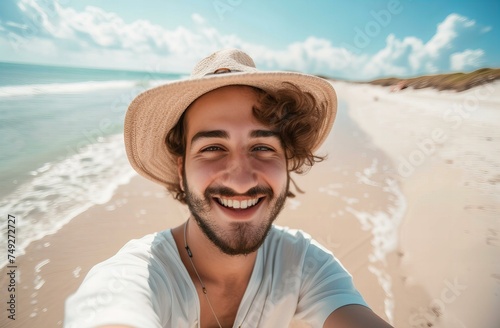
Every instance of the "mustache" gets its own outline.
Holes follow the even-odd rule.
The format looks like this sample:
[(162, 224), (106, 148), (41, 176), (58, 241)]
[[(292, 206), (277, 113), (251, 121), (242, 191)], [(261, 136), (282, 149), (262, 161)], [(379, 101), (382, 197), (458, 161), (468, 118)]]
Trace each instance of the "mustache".
[(253, 187), (248, 190), (244, 193), (239, 193), (230, 188), (220, 186), (222, 187), (209, 187), (205, 190), (204, 195), (206, 199), (215, 197), (213, 196), (230, 197), (242, 196), (244, 197), (255, 198), (263, 195), (268, 197), (273, 198), (274, 194), (271, 188), (267, 187), (259, 186)]

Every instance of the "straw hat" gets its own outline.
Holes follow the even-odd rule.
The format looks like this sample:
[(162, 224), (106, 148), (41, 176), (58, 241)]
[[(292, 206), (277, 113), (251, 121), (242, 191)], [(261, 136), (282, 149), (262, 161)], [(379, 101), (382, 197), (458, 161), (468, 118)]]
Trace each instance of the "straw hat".
[(124, 129), (125, 146), (130, 163), (137, 172), (148, 179), (166, 186), (170, 183), (177, 184), (179, 180), (177, 174), (177, 159), (168, 151), (165, 141), (167, 133), (174, 127), (182, 114), (192, 102), (205, 93), (224, 86), (233, 85), (245, 85), (252, 86), (265, 90), (275, 90), (283, 88), (282, 83), (289, 82), (294, 84), (304, 91), (310, 92), (316, 99), (318, 103), (325, 102), (327, 111), (324, 122), (319, 128), (317, 139), (313, 147), (313, 151), (317, 150), (329, 133), (336, 115), (337, 101), (335, 92), (330, 83), (323, 79), (315, 76), (291, 72), (266, 72), (257, 70), (251, 57), (239, 50), (233, 49), (219, 51), (200, 61), (195, 67), (189, 79), (173, 82), (147, 90), (136, 97), (130, 105), (125, 118)]

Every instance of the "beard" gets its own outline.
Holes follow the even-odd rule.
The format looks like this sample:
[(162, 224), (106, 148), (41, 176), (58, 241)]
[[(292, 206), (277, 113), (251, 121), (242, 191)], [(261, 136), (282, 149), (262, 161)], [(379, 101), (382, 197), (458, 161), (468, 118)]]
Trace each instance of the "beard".
[[(223, 253), (229, 255), (246, 255), (256, 251), (262, 245), (270, 230), (274, 221), (283, 208), (288, 192), (288, 180), (281, 193), (276, 196), (270, 187), (256, 187), (249, 189), (245, 194), (238, 194), (231, 189), (226, 187), (208, 187), (205, 191), (202, 197), (200, 197), (191, 192), (188, 186), (186, 176), (184, 176), (183, 183), (186, 195), (185, 199), (191, 213), (198, 225), (209, 240)], [(268, 203), (268, 211), (265, 218), (258, 223), (244, 222), (232, 222), (229, 229), (225, 229), (217, 224), (217, 218), (213, 216), (212, 207), (212, 201), (215, 196), (220, 197), (246, 196), (250, 198), (258, 196), (266, 195), (265, 199)]]

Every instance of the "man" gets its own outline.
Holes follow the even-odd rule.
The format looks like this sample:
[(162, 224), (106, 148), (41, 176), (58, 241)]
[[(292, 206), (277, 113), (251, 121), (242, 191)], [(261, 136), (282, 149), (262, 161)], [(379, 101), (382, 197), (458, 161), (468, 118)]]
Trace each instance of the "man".
[(237, 49), (218, 51), (201, 61), (194, 69), (191, 79), (154, 88), (138, 96), (130, 105), (125, 121), (125, 140), (128, 157), (133, 167), (142, 175), (165, 186), (180, 201), (188, 206), (192, 216), (180, 226), (130, 242), (113, 257), (92, 269), (79, 289), (67, 302), (66, 327), (287, 327), (293, 318), (304, 320), (314, 327), (391, 327), (369, 309), (353, 285), (351, 277), (333, 255), (303, 232), (272, 225), (289, 195), (290, 172), (302, 172), (323, 158), (313, 154), (329, 134), (336, 112), (336, 96), (331, 84), (317, 77), (290, 72), (259, 72), (249, 56)]

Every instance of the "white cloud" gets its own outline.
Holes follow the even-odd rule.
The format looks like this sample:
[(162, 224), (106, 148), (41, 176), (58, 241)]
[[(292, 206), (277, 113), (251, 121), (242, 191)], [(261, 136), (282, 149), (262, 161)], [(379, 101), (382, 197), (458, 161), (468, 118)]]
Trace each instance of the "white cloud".
[(437, 57), (443, 50), (451, 48), (453, 42), (457, 37), (460, 31), (464, 29), (469, 28), (475, 25), (475, 21), (467, 19), (468, 18), (455, 14), (449, 14), (443, 22), (438, 25), (437, 32), (431, 39), (430, 41), (426, 43), (424, 48), (426, 53), (431, 57)]
[(191, 19), (197, 24), (203, 24), (205, 23), (205, 19), (199, 14), (198, 13), (194, 13), (191, 15)]
[[(0, 22), (0, 29), (8, 31), (17, 44), (26, 46), (21, 51), (28, 52), (45, 53), (47, 57), (60, 58), (63, 54), (70, 64), (94, 65), (141, 69), (154, 63), (162, 69), (176, 71), (190, 71), (194, 63), (201, 57), (221, 48), (238, 47), (251, 54), (260, 68), (274, 70), (283, 69), (355, 79), (369, 79), (381, 76), (394, 75), (404, 76), (430, 73), (451, 68), (456, 71), (477, 65), (484, 54), (481, 49), (460, 51), (457, 46), (460, 36), (475, 28), (475, 21), (456, 14), (451, 14), (438, 25), (435, 34), (426, 42), (416, 37), (410, 36), (400, 39), (391, 34), (387, 36), (385, 46), (374, 54), (361, 53), (358, 49), (345, 44), (338, 46), (325, 39), (312, 36), (290, 44), (282, 49), (272, 49), (262, 45), (246, 42), (236, 35), (222, 33), (207, 22), (198, 12), (191, 15), (192, 24), (189, 28), (180, 26), (174, 29), (168, 29), (145, 20), (126, 22), (117, 14), (105, 11), (100, 8), (89, 6), (82, 11), (77, 11), (70, 7), (62, 7), (58, 2), (27, 0), (20, 0), (19, 9), (28, 20), (17, 22)], [(29, 46), (35, 44), (42, 46), (51, 43), (45, 50)]]
[(449, 14), (442, 23), (438, 24), (437, 30), (433, 37), (428, 42), (424, 43), (420, 40), (416, 39), (411, 42), (413, 50), (409, 55), (409, 61), (411, 70), (407, 73), (413, 74), (434, 73), (439, 69), (448, 69), (442, 65), (448, 62), (448, 58), (452, 50), (456, 45), (457, 38), (466, 30), (470, 29), (475, 25), (475, 21), (467, 19), (468, 18), (455, 14)]
[(450, 66), (452, 70), (459, 71), (477, 68), (481, 65), (483, 56), (484, 56), (484, 51), (480, 49), (473, 50), (469, 49), (462, 52), (452, 54), (450, 58)]
[(481, 33), (486, 33), (491, 31), (492, 29), (492, 27), (490, 26), (486, 26), (481, 29)]
[(303, 41), (292, 44), (284, 52), (266, 51), (266, 61), (281, 68), (292, 68), (310, 72), (356, 79), (368, 79), (376, 77), (393, 75), (402, 76), (436, 73), (441, 70), (449, 70), (450, 56), (455, 48), (461, 35), (475, 26), (475, 22), (457, 14), (451, 14), (441, 23), (437, 27), (436, 32), (427, 42), (415, 37), (396, 38), (393, 34), (387, 35), (385, 47), (372, 55), (360, 54), (356, 51), (350, 51), (351, 47), (347, 45), (343, 47), (335, 47), (328, 40), (311, 37)]
[(419, 65), (413, 56), (424, 48), (424, 45), (421, 40), (413, 37), (407, 37), (402, 40), (398, 40), (394, 35), (390, 34), (386, 40), (386, 47), (370, 58), (364, 67), (364, 70), (368, 76), (395, 75), (404, 75), (419, 68)]

